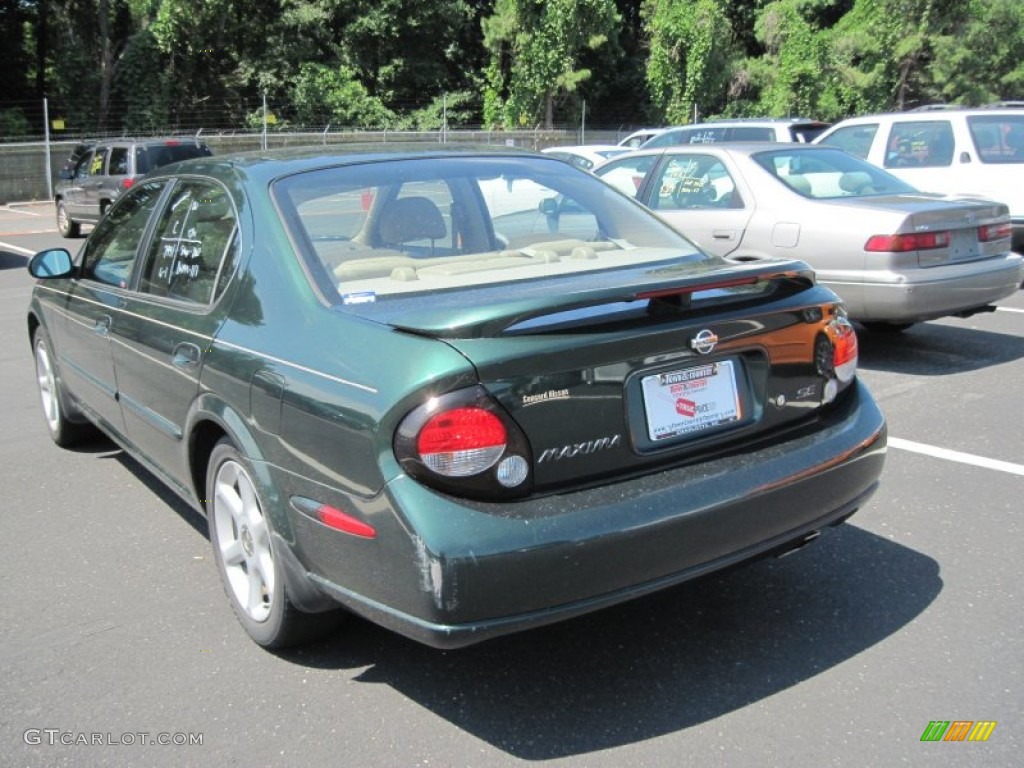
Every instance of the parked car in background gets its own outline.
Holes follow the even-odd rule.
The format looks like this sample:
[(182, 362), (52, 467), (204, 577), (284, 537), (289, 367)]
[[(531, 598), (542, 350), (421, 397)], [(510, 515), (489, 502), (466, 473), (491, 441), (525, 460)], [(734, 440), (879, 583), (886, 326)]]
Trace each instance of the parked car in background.
[(1024, 253), (1024, 108), (994, 107), (973, 109), (947, 109), (871, 115), (843, 120), (817, 138), (816, 143), (840, 148), (885, 169), (921, 190), (972, 197), (981, 197), (1006, 203), (1009, 208), (1013, 229), (1013, 248)]
[(583, 170), (592, 170), (595, 166), (605, 162), (608, 158), (628, 152), (628, 148), (615, 145), (581, 145), (577, 146), (558, 146), (546, 148), (541, 152), (551, 155), (567, 162)]
[(63, 237), (79, 237), (81, 223), (96, 223), (113, 202), (141, 176), (154, 169), (170, 163), (213, 154), (207, 145), (197, 138), (162, 138), (158, 139), (124, 139), (100, 141), (90, 146), (82, 144), (82, 152), (73, 167), (61, 171), (55, 190), (55, 201), (58, 230)]
[(920, 193), (901, 179), (834, 147), (766, 144), (708, 145), (704, 146), (635, 152), (597, 168), (597, 175), (636, 198), (711, 253), (732, 259), (799, 258), (814, 267), (819, 279), (843, 298), (850, 316), (875, 329), (897, 330), (922, 321), (950, 315), (963, 316), (992, 308), (992, 303), (1015, 292), (1024, 277), (1024, 259), (1010, 252), (1010, 221), (1006, 205), (992, 201), (952, 200)]
[[(331, 151), (327, 148), (200, 159), (157, 170), (122, 194), (73, 259), (65, 248), (41, 252), (29, 262), (36, 284), (26, 319), (46, 425), (54, 442), (66, 446), (98, 426), (207, 518), (214, 559), (235, 614), (252, 638), (264, 647), (290, 644), (330, 628), (339, 605), (432, 646), (453, 647), (585, 613), (758, 557), (794, 550), (853, 514), (874, 491), (886, 456), (884, 417), (857, 377), (857, 340), (837, 297), (798, 260), (737, 264), (703, 252), (643, 207), (562, 161), (531, 151), (382, 144)], [(488, 206), (482, 186), (504, 185), (500, 213)], [(534, 187), (548, 190), (540, 205), (534, 202)]]
[(627, 149), (635, 149), (640, 147), (643, 143), (667, 130), (667, 128), (645, 128), (634, 131), (618, 142), (617, 146), (623, 147)]
[(809, 143), (831, 124), (800, 118), (764, 119), (742, 119), (710, 121), (667, 129), (642, 144), (643, 149), (663, 148), (682, 145), (703, 144), (738, 141), (761, 141)]

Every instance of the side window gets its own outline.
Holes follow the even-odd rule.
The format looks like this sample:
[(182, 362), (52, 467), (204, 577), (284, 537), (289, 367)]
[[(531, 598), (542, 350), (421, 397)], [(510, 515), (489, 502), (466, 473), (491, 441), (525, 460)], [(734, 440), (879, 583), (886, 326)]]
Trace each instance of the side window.
[(148, 223), (164, 187), (165, 182), (151, 182), (134, 188), (118, 202), (99, 223), (87, 242), (82, 257), (81, 277), (87, 279), (123, 288), (129, 286), (133, 265)]
[(727, 136), (729, 141), (774, 141), (776, 138), (774, 129), (765, 127), (744, 126), (727, 128)]
[(1010, 115), (1002, 114), (980, 116), (969, 116), (966, 121), (980, 161), (986, 164), (1017, 164), (1024, 163), (1024, 116), (1017, 114)]
[(156, 227), (140, 281), (140, 291), (153, 295), (204, 305), (210, 303), (223, 288), (237, 258), (238, 243), (236, 215), (227, 192), (215, 183), (197, 180), (181, 182), (175, 187)]
[(597, 169), (596, 174), (606, 182), (622, 192), (630, 196), (636, 196), (647, 174), (657, 160), (657, 156), (648, 155), (637, 157), (629, 157), (606, 164)]
[(889, 138), (884, 164), (886, 168), (935, 167), (949, 166), (952, 162), (954, 143), (952, 127), (948, 121), (933, 121), (907, 122), (894, 122)]
[(720, 209), (742, 208), (743, 202), (731, 176), (721, 161), (714, 157), (706, 155), (673, 156), (656, 181), (655, 193), (652, 197), (649, 207), (659, 210), (701, 209)]
[(821, 144), (836, 147), (862, 159), (867, 159), (875, 136), (878, 130), (878, 124), (860, 124), (840, 128), (821, 141)]
[(96, 149), (92, 159), (89, 170), (89, 175), (93, 176), (98, 175), (103, 175), (105, 172), (106, 161), (109, 151), (109, 147), (100, 147)]
[(123, 147), (113, 147), (110, 151), (109, 169), (108, 173), (111, 175), (129, 175), (129, 157), (127, 148)]
[(81, 180), (89, 177), (95, 151), (90, 151), (80, 158), (74, 169), (73, 178)]
[(676, 143), (681, 144), (705, 144), (721, 142), (726, 140), (726, 128), (695, 128), (687, 133), (684, 139)]

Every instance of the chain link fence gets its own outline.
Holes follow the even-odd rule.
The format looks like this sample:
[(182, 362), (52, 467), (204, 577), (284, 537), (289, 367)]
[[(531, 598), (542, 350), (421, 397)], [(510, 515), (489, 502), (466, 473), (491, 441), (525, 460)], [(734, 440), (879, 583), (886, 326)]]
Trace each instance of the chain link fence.
[[(552, 146), (582, 143), (579, 129), (500, 131), (459, 129), (443, 131), (360, 131), (305, 133), (271, 132), (200, 134), (215, 154), (318, 145), (335, 148), (346, 145), (370, 143), (449, 143), (509, 146), (537, 150)], [(50, 199), (59, 173), (79, 141), (62, 140), (0, 144), (0, 204), (46, 200)], [(586, 131), (585, 143), (615, 143), (626, 135), (622, 131), (608, 130)], [(94, 140), (123, 137), (90, 137)]]

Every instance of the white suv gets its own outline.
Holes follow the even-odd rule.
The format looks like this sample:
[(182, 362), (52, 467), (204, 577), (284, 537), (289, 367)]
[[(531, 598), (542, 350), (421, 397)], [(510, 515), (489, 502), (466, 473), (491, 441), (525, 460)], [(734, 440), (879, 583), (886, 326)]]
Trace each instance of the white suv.
[(1024, 251), (1024, 109), (995, 107), (971, 109), (935, 109), (863, 116), (841, 121), (818, 137), (814, 143), (831, 145), (842, 149), (885, 169), (923, 191), (986, 198), (1006, 203), (1010, 209), (1014, 251)]
[(716, 120), (666, 129), (642, 144), (642, 150), (683, 145), (716, 143), (730, 141), (809, 142), (829, 127), (829, 123), (799, 118), (743, 118), (727, 120)]

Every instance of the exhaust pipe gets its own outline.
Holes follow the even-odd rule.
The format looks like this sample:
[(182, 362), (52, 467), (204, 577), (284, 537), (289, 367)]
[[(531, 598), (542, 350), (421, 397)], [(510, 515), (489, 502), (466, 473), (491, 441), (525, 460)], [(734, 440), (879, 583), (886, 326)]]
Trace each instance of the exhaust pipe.
[(788, 542), (780, 547), (773, 553), (776, 558), (780, 559), (792, 554), (802, 549), (814, 541), (821, 535), (820, 531), (816, 530), (808, 533), (795, 540)]

